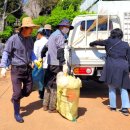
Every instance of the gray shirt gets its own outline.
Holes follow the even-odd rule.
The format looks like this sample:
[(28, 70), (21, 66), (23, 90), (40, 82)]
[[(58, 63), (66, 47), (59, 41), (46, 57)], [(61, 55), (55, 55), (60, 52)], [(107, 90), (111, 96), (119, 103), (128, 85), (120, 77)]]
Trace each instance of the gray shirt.
[[(31, 37), (24, 38), (21, 34), (16, 34), (12, 36), (11, 36), (6, 43), (4, 51), (6, 55), (6, 58), (8, 53), (8, 59), (10, 56), (11, 62), (11, 64), (14, 65), (18, 65), (16, 66), (28, 64), (31, 62), (31, 57), (33, 49), (33, 41)], [(5, 63), (7, 63), (3, 60), (7, 59), (2, 56), (3, 62), (1, 61), (2, 66), (5, 67)]]
[(47, 44), (48, 48), (48, 64), (51, 65), (59, 65), (59, 60), (57, 58), (57, 50), (60, 48), (64, 48), (65, 46), (65, 42), (64, 44), (65, 39), (64, 36), (61, 31), (57, 29), (56, 31), (52, 33), (48, 40)]

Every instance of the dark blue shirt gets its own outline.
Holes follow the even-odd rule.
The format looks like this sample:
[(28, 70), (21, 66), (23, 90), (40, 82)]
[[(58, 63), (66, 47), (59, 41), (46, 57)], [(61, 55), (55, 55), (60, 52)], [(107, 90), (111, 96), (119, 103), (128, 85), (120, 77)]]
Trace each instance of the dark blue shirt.
[[(34, 44), (32, 38), (30, 37), (25, 38), (19, 33), (20, 34), (16, 34), (10, 37), (6, 43), (4, 51), (11, 59), (11, 64), (14, 65), (18, 65), (16, 66), (28, 64), (32, 61), (31, 58), (32, 58), (31, 55), (32, 57), (33, 48)], [(4, 61), (2, 66), (5, 67), (4, 63)], [(2, 65), (2, 60), (1, 63)]]

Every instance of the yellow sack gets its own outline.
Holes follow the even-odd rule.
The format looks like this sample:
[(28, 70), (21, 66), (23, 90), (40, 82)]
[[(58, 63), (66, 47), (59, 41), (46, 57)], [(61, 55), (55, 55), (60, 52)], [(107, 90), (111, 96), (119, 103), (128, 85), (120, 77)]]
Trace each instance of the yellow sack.
[(81, 80), (78, 78), (77, 78), (70, 76), (65, 76), (60, 72), (57, 76), (57, 110), (61, 115), (69, 120), (74, 121), (75, 121), (78, 116), (78, 107), (80, 92), (80, 87), (82, 86), (81, 84)]

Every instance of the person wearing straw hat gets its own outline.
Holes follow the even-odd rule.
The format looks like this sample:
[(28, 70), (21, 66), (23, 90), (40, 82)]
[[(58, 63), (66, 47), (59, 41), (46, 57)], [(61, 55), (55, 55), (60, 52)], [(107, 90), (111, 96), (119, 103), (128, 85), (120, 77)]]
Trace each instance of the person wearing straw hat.
[(26, 17), (22, 19), (22, 25), (23, 26), (19, 27), (19, 33), (13, 35), (7, 40), (2, 57), (1, 63), (0, 65), (2, 68), (1, 72), (1, 76), (4, 77), (6, 76), (6, 69), (5, 69), (8, 58), (10, 57), (11, 61), (11, 78), (13, 89), (13, 93), (11, 101), (12, 101), (14, 108), (14, 116), (17, 122), (21, 123), (25, 122), (20, 114), (20, 102), (21, 98), (29, 96), (32, 90), (32, 70), (31, 65), (32, 61), (37, 61), (33, 51), (33, 41), (31, 37), (31, 32), (32, 34), (33, 29), (38, 29), (39, 27), (39, 26), (34, 24), (31, 18), (32, 17)]
[(58, 72), (62, 71), (63, 65), (65, 62), (64, 55), (65, 39), (65, 35), (69, 33), (69, 30), (73, 29), (73, 27), (67, 19), (63, 19), (57, 26), (57, 30), (51, 34), (48, 40), (47, 44), (43, 49), (41, 55), (42, 59), (44, 57), (47, 50), (48, 50), (48, 58), (47, 56), (48, 62), (48, 67), (47, 72), (45, 78), (45, 88), (43, 104), (43, 108), (46, 112), (48, 109), (48, 112), (52, 113), (56, 112), (56, 97), (57, 89), (56, 80), (56, 76)]
[(47, 39), (48, 39), (52, 32), (52, 28), (50, 24), (45, 24), (44, 27), (46, 34)]

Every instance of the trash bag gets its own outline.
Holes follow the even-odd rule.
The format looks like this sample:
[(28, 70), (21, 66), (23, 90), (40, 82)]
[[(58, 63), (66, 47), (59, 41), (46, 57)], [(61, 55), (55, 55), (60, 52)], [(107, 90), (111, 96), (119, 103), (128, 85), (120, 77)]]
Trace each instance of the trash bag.
[(36, 85), (41, 92), (43, 89), (43, 87), (44, 83), (43, 85), (44, 78), (43, 80), (44, 76), (44, 71), (42, 67), (38, 69), (38, 68), (39, 67), (35, 66), (32, 72), (33, 84), (34, 87), (36, 87)]
[(78, 116), (78, 107), (80, 92), (80, 88), (82, 87), (81, 80), (78, 78), (73, 77), (75, 76), (71, 76), (69, 75), (65, 76), (64, 73), (60, 72), (57, 75), (57, 82), (56, 80), (57, 84), (57, 110), (61, 115), (69, 120), (74, 121), (76, 121), (76, 119)]

